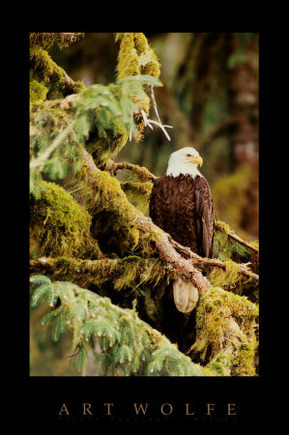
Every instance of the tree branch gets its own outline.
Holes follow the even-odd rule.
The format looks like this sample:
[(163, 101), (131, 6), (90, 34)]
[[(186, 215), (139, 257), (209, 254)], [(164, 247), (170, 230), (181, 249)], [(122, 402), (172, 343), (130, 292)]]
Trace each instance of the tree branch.
[[(208, 280), (204, 277), (200, 271), (195, 268), (190, 259), (183, 258), (174, 248), (169, 235), (153, 223), (151, 219), (146, 217), (129, 203), (124, 192), (121, 198), (121, 202), (123, 206), (121, 212), (123, 216), (129, 220), (131, 225), (136, 227), (143, 235), (145, 239), (150, 239), (150, 243), (154, 244), (155, 248), (158, 253), (160, 258), (172, 268), (177, 274), (182, 275), (188, 279), (191, 280), (200, 293), (204, 288), (211, 287), (211, 285)], [(84, 151), (84, 163), (87, 174), (90, 178), (100, 170), (96, 166), (90, 154), (86, 151)], [(120, 187), (120, 192), (118, 192), (119, 200), (122, 191)], [(112, 185), (111, 188), (117, 188)]]
[[(178, 274), (182, 275), (191, 280), (200, 292), (207, 287), (212, 287), (209, 282), (195, 266), (199, 267), (210, 266), (225, 269), (227, 264), (217, 259), (203, 258), (193, 252), (187, 247), (185, 247), (173, 240), (171, 236), (153, 223), (151, 219), (146, 217), (136, 209), (129, 203), (130, 207), (128, 213), (126, 205), (128, 201), (125, 196), (122, 198), (123, 208), (122, 212), (124, 217), (129, 213), (128, 219), (131, 225), (136, 227), (142, 233), (144, 238), (150, 238), (154, 243), (155, 248), (158, 253), (160, 258), (166, 263), (170, 265), (173, 270)], [(99, 171), (89, 153), (85, 152), (86, 170), (92, 174)], [(242, 264), (238, 264), (239, 268), (241, 274), (251, 279), (259, 280), (259, 276), (249, 270)], [(117, 168), (129, 168), (134, 169), (139, 167), (127, 163), (115, 164)]]
[(228, 237), (229, 237), (235, 240), (249, 249), (249, 250), (254, 251), (254, 252), (259, 253), (259, 249), (256, 247), (252, 245), (245, 241), (235, 234), (232, 233), (228, 233)]
[(257, 253), (259, 253), (259, 248), (258, 248), (247, 242), (242, 239), (231, 231), (229, 226), (220, 221), (215, 220), (214, 224), (216, 229), (224, 233), (230, 238), (235, 240), (239, 243), (248, 248), (248, 249)]
[(130, 164), (132, 163), (122, 162), (116, 163), (111, 160), (105, 164), (99, 167), (102, 170), (108, 171), (112, 176), (119, 170), (127, 169), (130, 170), (137, 175), (140, 180), (140, 181), (144, 182), (151, 181), (157, 178), (156, 176), (149, 171), (146, 167), (142, 167), (138, 165)]
[[(184, 256), (191, 259), (195, 265), (202, 267), (205, 266), (217, 267), (223, 269), (226, 267), (225, 263), (220, 260), (216, 259), (204, 258), (195, 253), (188, 248), (183, 246), (175, 241), (171, 237), (171, 242), (174, 248)], [(259, 275), (256, 274), (247, 269), (245, 265), (241, 264), (238, 264), (240, 273), (247, 277), (255, 280), (259, 280)]]

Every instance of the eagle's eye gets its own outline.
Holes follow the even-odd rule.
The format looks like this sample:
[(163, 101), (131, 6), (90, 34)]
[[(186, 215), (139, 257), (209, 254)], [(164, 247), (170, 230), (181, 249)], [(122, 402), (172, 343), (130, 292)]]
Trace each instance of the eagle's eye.
[(193, 155), (189, 154), (186, 154), (186, 157), (191, 157)]

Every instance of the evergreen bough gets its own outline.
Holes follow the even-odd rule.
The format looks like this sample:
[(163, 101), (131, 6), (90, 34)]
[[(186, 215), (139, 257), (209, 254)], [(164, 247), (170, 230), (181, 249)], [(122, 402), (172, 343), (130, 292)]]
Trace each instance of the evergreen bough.
[(200, 366), (192, 362), (190, 358), (182, 354), (168, 339), (139, 318), (135, 309), (124, 309), (112, 304), (109, 298), (100, 296), (69, 282), (61, 281), (51, 281), (48, 277), (41, 275), (33, 275), (30, 280), (32, 286), (35, 290), (32, 296), (32, 306), (37, 307), (40, 303), (50, 307), (50, 311), (44, 316), (41, 322), (42, 327), (53, 322), (52, 340), (56, 342), (60, 340), (61, 336), (70, 328), (73, 333), (73, 350), (75, 355), (78, 372), (84, 375), (89, 352), (93, 355), (95, 364), (101, 366), (103, 371), (108, 375), (113, 373), (127, 376), (135, 374), (153, 376), (202, 376), (203, 372)]

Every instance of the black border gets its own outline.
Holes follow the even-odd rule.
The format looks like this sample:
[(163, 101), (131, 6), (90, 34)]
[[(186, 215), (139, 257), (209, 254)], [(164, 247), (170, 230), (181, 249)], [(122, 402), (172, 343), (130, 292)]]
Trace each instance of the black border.
[[(19, 262), (18, 273), (14, 272), (17, 285), (21, 292), (20, 314), (16, 327), (19, 336), (19, 322), (22, 330), (22, 358), (17, 357), (17, 372), (20, 378), (17, 382), (17, 394), (12, 387), (9, 391), (13, 405), (10, 409), (13, 415), (20, 415), (20, 419), (25, 427), (66, 428), (78, 427), (98, 429), (101, 423), (105, 428), (116, 427), (166, 427), (188, 428), (193, 432), (199, 429), (208, 430), (222, 429), (223, 433), (257, 433), (266, 428), (269, 433), (286, 433), (285, 429), (288, 425), (285, 406), (280, 394), (284, 384), (281, 367), (278, 371), (278, 353), (284, 351), (284, 337), (281, 333), (276, 337), (276, 322), (281, 332), (283, 325), (279, 322), (286, 317), (285, 307), (278, 307), (278, 315), (274, 310), (274, 300), (270, 297), (272, 290), (277, 289), (275, 276), (271, 271), (270, 250), (275, 243), (274, 235), (266, 228), (265, 218), (271, 211), (265, 198), (272, 185), (266, 174), (271, 158), (266, 151), (268, 144), (272, 144), (273, 133), (270, 129), (270, 121), (268, 113), (268, 95), (274, 98), (273, 91), (264, 84), (267, 69), (270, 63), (274, 43), (266, 32), (258, 32), (260, 37), (260, 186), (260, 261), (261, 265), (260, 280), (260, 323), (261, 327), (260, 342), (260, 377), (236, 378), (155, 378), (151, 377), (125, 378), (88, 377), (84, 378), (62, 377), (29, 377), (29, 340), (29, 308), (27, 300), (28, 266), (28, 227), (29, 217), (28, 194), (28, 128), (29, 122), (28, 103), (28, 32), (19, 32), (16, 44), (21, 47), (23, 87), (23, 105), (19, 105), (19, 113), (23, 112), (23, 126), (13, 133), (17, 136), (22, 161), (16, 160), (16, 171), (20, 177), (20, 192), (15, 209), (19, 232), (16, 236), (17, 242), (16, 246), (20, 247), (18, 254), (24, 260)], [(83, 402), (90, 402), (98, 410), (103, 409), (103, 403), (115, 403), (116, 414), (112, 416), (106, 416), (104, 412), (98, 412), (92, 417), (85, 418), (78, 413)], [(136, 417), (133, 411), (133, 403), (149, 403), (151, 413), (144, 417)], [(185, 416), (183, 405), (189, 401), (199, 411), (197, 417)], [(160, 415), (160, 404), (171, 403), (175, 411), (169, 416)], [(224, 406), (228, 403), (236, 404), (237, 415), (232, 418), (225, 415)], [(216, 403), (216, 415), (209, 417), (202, 411), (207, 403)], [(72, 411), (70, 416), (58, 415), (63, 403)], [(268, 353), (268, 341), (274, 337), (274, 348)], [(14, 80), (19, 83), (19, 66)], [(23, 212), (19, 221), (19, 207)]]

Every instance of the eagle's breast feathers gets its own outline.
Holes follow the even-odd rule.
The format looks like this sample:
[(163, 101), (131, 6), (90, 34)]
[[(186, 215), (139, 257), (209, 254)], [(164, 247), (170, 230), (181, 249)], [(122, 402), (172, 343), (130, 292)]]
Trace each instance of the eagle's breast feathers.
[(175, 177), (166, 175), (155, 180), (150, 199), (150, 216), (155, 224), (171, 235), (175, 241), (190, 248), (196, 253), (204, 257), (212, 257), (214, 228), (213, 209), (213, 202), (210, 187), (206, 179), (202, 176), (197, 175), (194, 179), (191, 175), (181, 174)]

